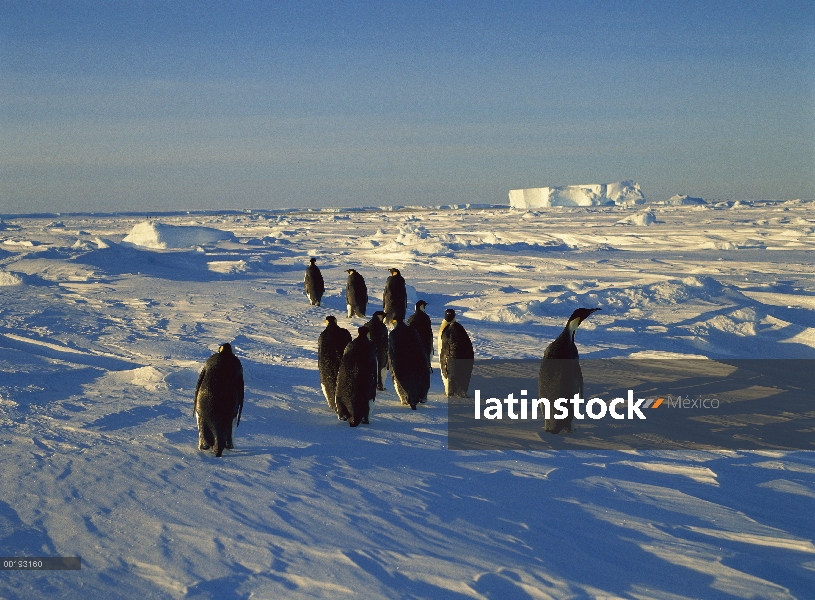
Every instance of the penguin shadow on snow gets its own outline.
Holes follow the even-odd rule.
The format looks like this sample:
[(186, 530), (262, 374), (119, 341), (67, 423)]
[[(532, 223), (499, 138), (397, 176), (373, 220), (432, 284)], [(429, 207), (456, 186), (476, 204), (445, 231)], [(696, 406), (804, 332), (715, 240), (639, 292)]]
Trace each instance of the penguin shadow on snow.
[(85, 427), (107, 432), (115, 431), (128, 428), (141, 427), (152, 421), (162, 418), (175, 419), (185, 414), (178, 406), (165, 404), (157, 404), (149, 406), (138, 406), (127, 410), (109, 414), (94, 421), (87, 423)]

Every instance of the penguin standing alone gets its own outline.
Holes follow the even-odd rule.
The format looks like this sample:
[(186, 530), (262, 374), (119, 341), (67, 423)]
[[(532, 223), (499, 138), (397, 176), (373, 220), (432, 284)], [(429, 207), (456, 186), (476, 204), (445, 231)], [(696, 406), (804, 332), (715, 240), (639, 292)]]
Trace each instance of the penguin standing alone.
[[(558, 337), (548, 345), (544, 352), (539, 372), (538, 389), (538, 398), (548, 398), (552, 403), (561, 397), (571, 401), (575, 394), (583, 395), (584, 390), (582, 372), (579, 362), (579, 354), (574, 341), (575, 334), (580, 324), (594, 312), (602, 309), (598, 308), (589, 309), (579, 308), (572, 313), (564, 329)], [(546, 419), (544, 430), (556, 434), (562, 430), (566, 432), (572, 432), (573, 405), (568, 402), (569, 414), (563, 419)]]
[(367, 327), (363, 326), (358, 329), (358, 337), (348, 344), (342, 357), (336, 384), (336, 405), (339, 418), (346, 420), (352, 428), (360, 424), (369, 424), (369, 418), (376, 395), (376, 378), (377, 364), (376, 349), (373, 343), (369, 338), (369, 331)]
[(474, 352), (471, 340), (464, 327), (456, 321), (454, 309), (447, 309), (441, 328), (440, 370), (445, 388), (445, 393), (448, 397), (452, 396), (467, 397), (467, 393), (473, 368)]
[(194, 413), (197, 419), (199, 434), (199, 450), (213, 449), (217, 457), (221, 458), (224, 448), (233, 449), (233, 428), (239, 424), (244, 400), (244, 382), (241, 362), (234, 354), (230, 344), (226, 343), (219, 347), (219, 351), (208, 358), (199, 376), (196, 388), (194, 404)]
[(406, 325), (402, 319), (397, 318), (393, 320), (394, 328), (389, 334), (388, 343), (391, 374), (395, 389), (402, 405), (410, 405), (411, 409), (416, 410), (416, 405), (426, 397), (430, 386), (430, 372), (428, 366), (428, 361), (422, 341), (415, 329)]
[(320, 306), (321, 300), (325, 290), (324, 281), (319, 267), (317, 267), (315, 258), (310, 258), (310, 263), (306, 270), (304, 278), (304, 284), (305, 292), (312, 306)]
[(346, 298), (348, 318), (353, 316), (366, 317), (366, 311), (368, 299), (367, 288), (365, 281), (361, 274), (353, 269), (347, 269), (348, 276), (346, 286)]
[(407, 293), (405, 281), (398, 268), (390, 268), (391, 275), (388, 277), (383, 294), (383, 305), (387, 318), (387, 322), (390, 323), (395, 319), (405, 320), (407, 305)]
[(328, 404), (332, 411), (337, 412), (335, 396), (337, 377), (344, 350), (351, 341), (351, 335), (349, 331), (337, 325), (336, 318), (332, 315), (328, 315), (325, 320), (326, 327), (318, 338), (318, 368), (320, 376), (321, 387)]
[(381, 391), (385, 390), (384, 384), (385, 376), (385, 372), (388, 367), (388, 330), (384, 321), (387, 315), (382, 311), (376, 311), (370, 320), (365, 325), (369, 329), (371, 341), (374, 343), (377, 351), (377, 361), (378, 365), (377, 372), (377, 389)]

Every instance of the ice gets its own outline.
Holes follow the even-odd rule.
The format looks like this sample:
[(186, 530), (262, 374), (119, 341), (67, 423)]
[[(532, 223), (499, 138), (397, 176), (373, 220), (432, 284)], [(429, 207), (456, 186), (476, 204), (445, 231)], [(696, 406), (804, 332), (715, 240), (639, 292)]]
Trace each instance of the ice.
[(633, 181), (623, 181), (618, 183), (598, 184), (570, 185), (558, 187), (545, 187), (510, 190), (509, 195), (510, 207), (521, 209), (531, 209), (558, 206), (592, 206), (610, 204), (641, 204), (645, 202), (645, 197), (642, 192), (639, 184)]
[[(655, 227), (635, 226), (643, 208), (626, 204), (513, 209), (497, 206), (404, 207), (158, 214), (146, 223), (121, 214), (4, 217), (0, 248), (0, 540), (8, 555), (83, 556), (80, 572), (4, 571), (0, 584), (2, 598), (68, 597), (165, 598), (242, 597), (275, 598), (523, 598), (552, 597), (709, 598), (805, 598), (815, 586), (815, 547), (808, 504), (815, 496), (815, 464), (811, 452), (616, 451), (454, 452), (447, 449), (447, 411), (436, 353), (429, 402), (413, 412), (400, 406), (389, 380), (377, 398), (371, 424), (351, 429), (329, 412), (320, 389), (315, 343), (328, 313), (353, 332), (366, 320), (345, 317), (345, 270), (352, 266), (365, 277), (369, 291), (368, 315), (379, 308), (389, 267), (398, 267), (406, 279), (410, 301), (424, 299), (436, 333), (445, 308), (452, 308), (472, 337), (477, 358), (539, 358), (577, 306), (603, 308), (580, 326), (576, 341), (583, 358), (774, 358), (815, 358), (814, 202), (797, 201), (706, 204), (654, 203)], [(231, 342), (244, 366), (247, 398), (234, 444), (220, 459), (198, 449), (192, 398), (202, 363), (224, 342)], [(321, 307), (310, 306), (301, 286), (306, 263), (315, 254), (327, 284)]]
[(647, 212), (638, 213), (634, 215), (628, 216), (618, 221), (617, 224), (625, 225), (644, 226), (648, 226), (656, 224), (658, 222), (654, 213), (650, 211), (645, 211)]
[(22, 278), (16, 274), (12, 273), (2, 270), (0, 270), (0, 286), (11, 286), (18, 285), (22, 283)]
[(182, 249), (234, 239), (234, 234), (211, 227), (171, 225), (153, 222), (142, 222), (133, 226), (129, 233), (122, 241), (137, 246), (156, 249)]

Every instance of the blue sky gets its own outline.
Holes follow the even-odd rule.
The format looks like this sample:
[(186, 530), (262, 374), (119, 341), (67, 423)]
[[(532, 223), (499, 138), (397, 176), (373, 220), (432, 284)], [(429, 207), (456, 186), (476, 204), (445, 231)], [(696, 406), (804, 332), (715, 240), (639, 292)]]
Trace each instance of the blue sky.
[(0, 213), (332, 206), (506, 202), (509, 188), (636, 180), (655, 201), (680, 192), (707, 198), (815, 198), (815, 2), (415, 2), (392, 6), (377, 2), (23, 2), (0, 2)]

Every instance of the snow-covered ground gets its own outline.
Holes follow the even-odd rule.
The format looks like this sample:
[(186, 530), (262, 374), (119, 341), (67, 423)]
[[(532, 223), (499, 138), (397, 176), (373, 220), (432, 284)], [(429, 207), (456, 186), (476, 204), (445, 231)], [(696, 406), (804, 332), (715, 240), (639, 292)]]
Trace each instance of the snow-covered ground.
[[(284, 598), (811, 598), (815, 589), (815, 455), (811, 452), (600, 451), (582, 452), (454, 452), (446, 449), (446, 405), (436, 368), (428, 403), (415, 412), (400, 406), (388, 380), (368, 427), (349, 428), (330, 413), (320, 391), (315, 343), (328, 313), (351, 330), (364, 320), (345, 318), (345, 268), (358, 269), (378, 299), (391, 266), (400, 268), (415, 298), (425, 298), (436, 330), (446, 307), (454, 308), (473, 339), (477, 358), (539, 358), (576, 306), (603, 307), (582, 325), (576, 340), (583, 358), (692, 355), (714, 358), (815, 358), (815, 203), (793, 201), (650, 207), (650, 212), (616, 207), (554, 208), (539, 212), (477, 207), (169, 214), (152, 216), (101, 215), (4, 218), (0, 223), (0, 543), (6, 556), (82, 556), (82, 571), (2, 571), (1, 598)], [(235, 447), (220, 459), (199, 450), (191, 400), (199, 371), (206, 357), (228, 340), (245, 366), (247, 397)], [(310, 307), (301, 287), (308, 256), (317, 257), (328, 287), (322, 307)]]

